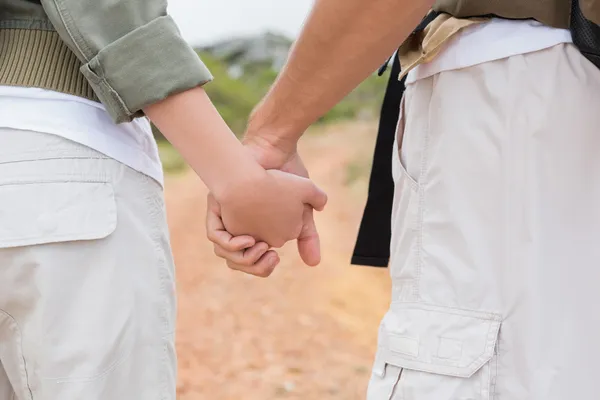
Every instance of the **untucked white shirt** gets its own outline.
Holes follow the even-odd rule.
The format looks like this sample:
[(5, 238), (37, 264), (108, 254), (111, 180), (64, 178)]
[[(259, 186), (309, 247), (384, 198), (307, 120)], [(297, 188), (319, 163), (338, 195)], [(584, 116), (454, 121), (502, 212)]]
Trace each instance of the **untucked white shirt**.
[(38, 88), (0, 86), (0, 127), (40, 132), (60, 136), (91, 148), (128, 166), (154, 179), (163, 185), (163, 172), (156, 141), (153, 136), (150, 123), (147, 118), (138, 118), (129, 123), (115, 124), (102, 104), (75, 96)]
[(453, 70), (470, 67), (479, 64), (518, 55), (542, 50), (563, 43), (572, 43), (571, 31), (564, 29), (551, 28), (533, 20), (509, 20), (496, 18), (487, 22), (466, 28), (455, 37), (449, 43), (431, 62), (419, 65), (408, 73), (406, 84), (426, 78), (444, 71)]

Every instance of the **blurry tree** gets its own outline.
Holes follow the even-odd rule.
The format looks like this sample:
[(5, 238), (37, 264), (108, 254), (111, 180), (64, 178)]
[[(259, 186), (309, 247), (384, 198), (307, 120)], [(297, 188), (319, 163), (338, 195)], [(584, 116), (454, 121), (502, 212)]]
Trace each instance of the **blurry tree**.
[[(266, 34), (261, 36), (230, 40), (219, 43), (198, 51), (201, 58), (214, 76), (214, 80), (205, 86), (207, 93), (226, 122), (237, 135), (241, 135), (246, 127), (247, 119), (254, 107), (266, 93), (278, 74), (277, 67), (283, 63), (282, 54), (292, 44), (289, 39), (273, 34)], [(340, 120), (359, 118), (376, 118), (383, 97), (387, 78), (374, 75), (360, 85), (326, 115), (320, 119), (319, 123), (328, 123)], [(159, 140), (163, 137), (155, 127), (155, 135)]]

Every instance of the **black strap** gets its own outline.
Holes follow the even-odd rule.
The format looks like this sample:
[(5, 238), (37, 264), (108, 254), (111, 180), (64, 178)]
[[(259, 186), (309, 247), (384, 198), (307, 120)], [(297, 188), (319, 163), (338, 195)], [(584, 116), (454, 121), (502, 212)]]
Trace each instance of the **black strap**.
[[(391, 218), (394, 190), (394, 184), (392, 174), (392, 152), (400, 110), (401, 100), (405, 90), (405, 77), (401, 80), (398, 79), (401, 70), (398, 56), (393, 56), (394, 60), (381, 111), (379, 128), (377, 136), (372, 169), (370, 178), (368, 198), (351, 262), (354, 265), (359, 265), (379, 267), (387, 267), (390, 256), (391, 228)], [(412, 34), (420, 32), (440, 14), (435, 12), (430, 12), (419, 25)], [(380, 68), (379, 75), (383, 74), (390, 60)]]
[(372, 169), (370, 178), (368, 198), (360, 228), (357, 241), (351, 263), (355, 265), (362, 265), (380, 267), (384, 267), (388, 265), (390, 251), (389, 246), (391, 239), (391, 211), (393, 199), (394, 185), (392, 174), (392, 149), (395, 138), (396, 125), (398, 121), (400, 104), (405, 88), (404, 80), (398, 80), (400, 65), (398, 57), (394, 57), (391, 73), (382, 107), (379, 129), (377, 136)]
[(600, 27), (585, 17), (580, 7), (579, 0), (572, 0), (571, 5), (571, 20), (570, 24), (573, 42), (587, 59), (600, 68)]

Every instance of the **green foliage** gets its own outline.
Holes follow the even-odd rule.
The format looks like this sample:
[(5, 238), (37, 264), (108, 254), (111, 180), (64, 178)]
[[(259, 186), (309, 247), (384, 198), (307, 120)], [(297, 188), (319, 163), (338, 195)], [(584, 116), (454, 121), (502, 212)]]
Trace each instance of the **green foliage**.
[(369, 174), (371, 170), (372, 166), (372, 158), (359, 158), (352, 161), (346, 165), (345, 185), (349, 186), (353, 184), (358, 181), (364, 181), (368, 180)]
[(172, 146), (165, 140), (159, 140), (158, 143), (159, 154), (162, 162), (164, 171), (167, 173), (172, 174), (184, 171), (188, 166), (176, 149)]
[[(237, 135), (241, 135), (245, 129), (248, 117), (256, 105), (267, 92), (277, 76), (276, 72), (269, 63), (259, 62), (245, 65), (238, 70), (239, 76), (232, 74), (231, 66), (207, 51), (198, 54), (214, 76), (214, 80), (205, 86), (205, 90), (226, 122)], [(329, 123), (342, 120), (361, 118), (376, 118), (384, 93), (387, 79), (383, 77), (378, 77), (374, 75), (366, 80), (328, 113), (320, 119), (319, 123)], [(155, 136), (159, 139), (163, 139), (159, 131), (155, 128)]]
[(376, 118), (379, 112), (381, 103), (384, 95), (387, 81), (387, 77), (380, 77), (373, 75), (367, 79), (347, 96), (326, 115), (321, 120), (321, 122), (329, 122), (357, 118)]
[(205, 90), (213, 102), (215, 106), (225, 121), (236, 134), (240, 134), (244, 131), (248, 117), (256, 104), (260, 101), (262, 94), (256, 87), (253, 87), (242, 77), (238, 79), (233, 78), (229, 75), (227, 66), (222, 62), (211, 55), (206, 53), (202, 53), (201, 58), (214, 76), (214, 80), (205, 86)]

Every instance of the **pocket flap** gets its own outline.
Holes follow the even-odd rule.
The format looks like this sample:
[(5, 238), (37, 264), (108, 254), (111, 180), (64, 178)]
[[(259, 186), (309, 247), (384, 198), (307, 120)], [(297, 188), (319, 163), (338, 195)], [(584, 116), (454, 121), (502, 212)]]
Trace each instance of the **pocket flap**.
[(378, 357), (382, 362), (407, 369), (443, 375), (468, 378), (474, 374), (493, 357), (502, 319), (499, 314), (409, 303), (393, 304), (381, 324)]
[(117, 222), (117, 214), (113, 188), (110, 183), (98, 182), (26, 182), (28, 183), (6, 184), (0, 185), (0, 248), (16, 247), (68, 241), (101, 239), (108, 236), (115, 230)]

